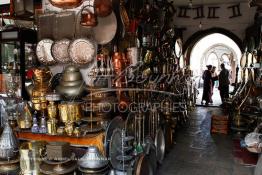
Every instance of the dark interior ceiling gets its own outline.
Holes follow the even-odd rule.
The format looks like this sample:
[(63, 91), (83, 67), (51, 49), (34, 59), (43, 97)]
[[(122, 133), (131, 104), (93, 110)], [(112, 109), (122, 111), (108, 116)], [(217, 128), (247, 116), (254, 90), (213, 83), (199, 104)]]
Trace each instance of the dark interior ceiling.
[[(192, 0), (192, 4), (195, 5), (210, 4), (223, 4), (234, 3), (247, 2), (250, 0)], [(185, 6), (189, 4), (189, 0), (169, 0), (169, 2), (173, 1), (173, 4), (176, 6)]]

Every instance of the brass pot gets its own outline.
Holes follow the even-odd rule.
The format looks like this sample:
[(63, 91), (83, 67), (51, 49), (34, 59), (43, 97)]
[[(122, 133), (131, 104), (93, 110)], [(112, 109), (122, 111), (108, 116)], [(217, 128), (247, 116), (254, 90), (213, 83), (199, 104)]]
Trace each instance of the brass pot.
[(82, 113), (81, 104), (76, 102), (71, 102), (73, 103), (63, 103), (59, 104), (58, 109), (59, 107), (59, 112), (61, 121), (65, 123), (69, 122), (69, 121), (73, 122), (80, 121), (82, 117)]
[(79, 68), (73, 65), (69, 65), (65, 68), (64, 73), (71, 72), (79, 72)]
[(84, 82), (82, 80), (79, 80), (75, 81), (62, 81), (59, 83), (63, 86), (69, 87), (72, 86), (78, 86), (82, 84)]
[(81, 5), (83, 1), (84, 0), (49, 0), (50, 3), (54, 6), (59, 8), (68, 9), (75, 8)]
[(60, 83), (64, 82), (67, 82), (78, 81), (83, 79), (81, 74), (78, 70), (78, 72), (64, 72), (62, 78), (62, 82)]
[(56, 88), (57, 91), (66, 98), (68, 99), (77, 98), (81, 97), (85, 91), (86, 90), (84, 82), (82, 85), (65, 87), (67, 86), (58, 85)]
[(95, 0), (94, 3), (95, 9), (97, 16), (101, 17), (105, 17), (111, 14), (112, 12), (112, 4), (111, 0)]

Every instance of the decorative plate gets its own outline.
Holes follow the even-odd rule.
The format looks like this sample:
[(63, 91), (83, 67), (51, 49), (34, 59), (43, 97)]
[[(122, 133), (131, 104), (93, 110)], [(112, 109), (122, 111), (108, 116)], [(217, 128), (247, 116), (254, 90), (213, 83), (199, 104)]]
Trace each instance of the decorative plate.
[(253, 54), (252, 53), (248, 53), (247, 58), (247, 67), (250, 67), (252, 63)]
[(181, 39), (177, 39), (175, 43), (174, 49), (176, 50), (174, 52), (176, 57), (179, 58), (181, 57), (182, 53), (182, 40)]
[(71, 58), (72, 62), (78, 65), (86, 65), (93, 62), (95, 60), (96, 48), (96, 44), (92, 41), (88, 39), (82, 38), (72, 41), (71, 43), (68, 50), (70, 58)]
[(182, 54), (181, 57), (179, 59), (179, 66), (180, 68), (184, 68), (185, 64), (184, 56)]
[(55, 63), (55, 61), (51, 53), (51, 49), (53, 42), (53, 40), (49, 39), (42, 39), (42, 40), (38, 42), (36, 49), (36, 54), (39, 61), (43, 64), (47, 65), (51, 65)]
[(246, 66), (247, 58), (247, 54), (245, 53), (244, 52), (241, 58), (240, 63), (241, 68), (244, 68)]
[(62, 63), (69, 63), (71, 60), (68, 53), (68, 49), (70, 44), (70, 40), (68, 39), (63, 39), (61, 40), (55, 41), (52, 46), (51, 48), (51, 52), (53, 57), (57, 62)]

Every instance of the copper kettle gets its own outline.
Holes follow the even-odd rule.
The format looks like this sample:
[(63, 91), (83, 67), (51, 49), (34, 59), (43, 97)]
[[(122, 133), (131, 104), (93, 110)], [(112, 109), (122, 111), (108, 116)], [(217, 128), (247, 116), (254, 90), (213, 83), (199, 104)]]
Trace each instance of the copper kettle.
[(59, 8), (68, 9), (75, 8), (81, 5), (83, 1), (84, 0), (49, 0), (50, 3), (54, 6)]
[(105, 17), (111, 14), (112, 12), (112, 4), (111, 0), (95, 0), (94, 3), (95, 9), (97, 16), (101, 17)]
[(93, 27), (97, 26), (98, 23), (96, 14), (89, 9), (90, 7), (91, 6), (86, 6), (82, 8), (81, 13), (81, 20), (80, 24), (85, 27)]

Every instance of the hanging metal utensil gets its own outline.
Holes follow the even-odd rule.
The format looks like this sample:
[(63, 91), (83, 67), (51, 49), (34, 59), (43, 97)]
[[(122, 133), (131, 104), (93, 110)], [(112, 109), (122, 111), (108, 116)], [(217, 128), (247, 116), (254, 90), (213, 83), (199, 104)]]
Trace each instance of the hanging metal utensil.
[(55, 15), (55, 21), (53, 31), (54, 39), (56, 40), (60, 40), (65, 38), (72, 39), (74, 38), (75, 28), (75, 13), (72, 11), (62, 11), (64, 12), (60, 12)]
[(96, 44), (92, 40), (84, 38), (78, 38), (80, 39), (76, 39), (70, 43), (69, 50), (68, 48), (69, 55), (72, 60), (72, 62), (78, 65), (88, 65), (94, 61), (96, 56)]
[(49, 12), (50, 13), (40, 14), (38, 16), (37, 21), (37, 25), (38, 31), (37, 29), (38, 36), (38, 40), (40, 40), (46, 38), (54, 38), (53, 29), (54, 29), (55, 21), (55, 13)]
[(98, 17), (98, 25), (93, 28), (92, 27), (93, 33), (94, 39), (95, 39), (97, 43), (103, 45), (108, 43), (112, 41), (115, 36), (117, 30), (118, 24), (117, 26), (117, 21), (116, 16), (114, 12), (112, 12), (109, 16), (105, 17)]
[(123, 24), (124, 29), (123, 31), (124, 33), (122, 33), (122, 37), (126, 36), (125, 35), (125, 32), (127, 32), (129, 30), (130, 24), (129, 16), (128, 15), (125, 7), (124, 0), (120, 0), (120, 14), (121, 20)]
[(81, 10), (80, 15), (81, 13), (81, 20), (80, 24), (85, 27), (91, 28), (97, 26), (98, 22), (97, 17), (94, 6), (93, 7), (90, 3), (90, 0), (87, 2), (89, 2), (88, 5), (84, 6)]
[(51, 52), (54, 59), (59, 63), (64, 63), (62, 64), (69, 63), (71, 60), (68, 53), (68, 49), (70, 44), (70, 40), (68, 39), (63, 39), (61, 40), (55, 41), (52, 46), (51, 48)]
[(160, 128), (159, 128), (156, 133), (155, 140), (156, 152), (158, 164), (159, 163), (161, 164), (163, 161), (165, 154), (165, 138), (163, 130)]

